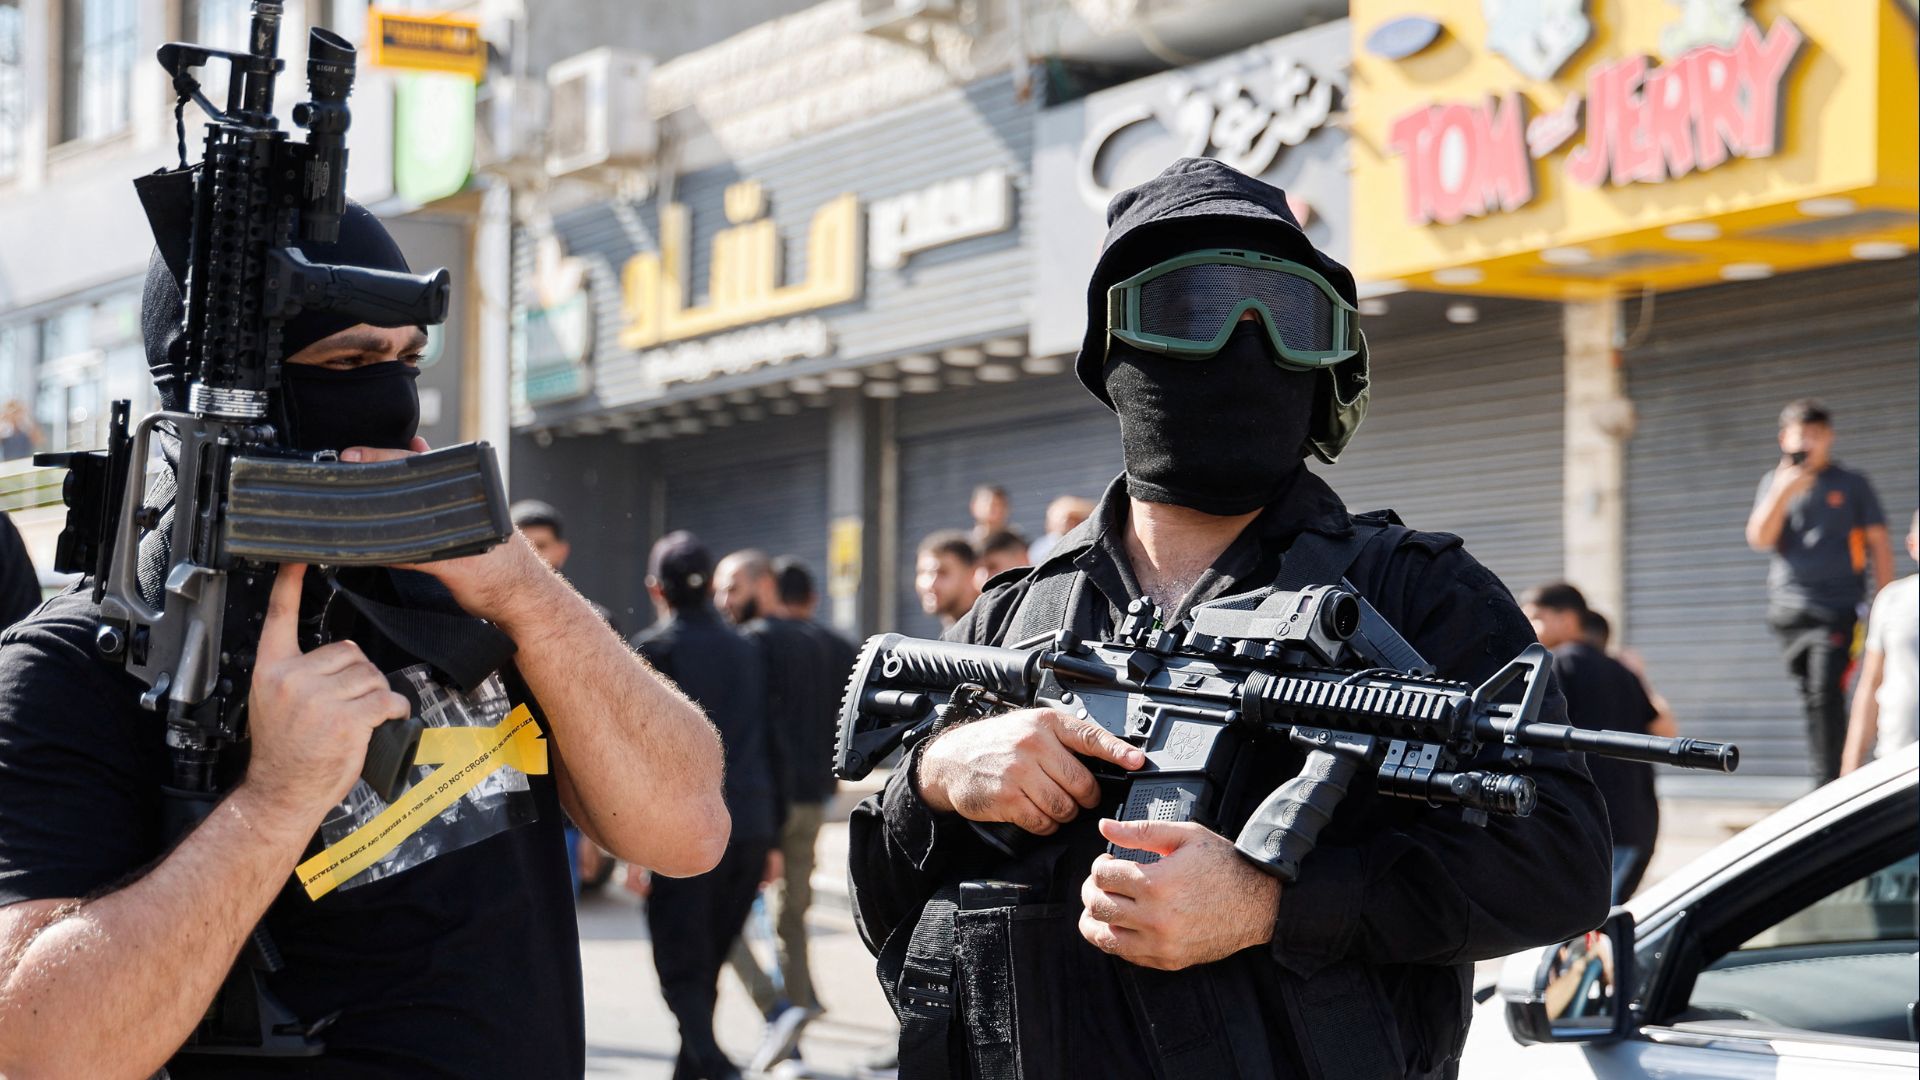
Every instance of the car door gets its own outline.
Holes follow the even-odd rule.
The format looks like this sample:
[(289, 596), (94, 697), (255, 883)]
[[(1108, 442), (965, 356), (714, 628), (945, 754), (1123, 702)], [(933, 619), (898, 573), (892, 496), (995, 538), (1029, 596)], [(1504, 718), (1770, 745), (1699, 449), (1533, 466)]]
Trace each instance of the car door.
[(1920, 834), (1911, 782), (1880, 790), (1877, 798), (1845, 804), (1652, 919), (1636, 943), (1641, 1023), (1634, 1035), (1615, 1044), (1585, 1048), (1594, 1075), (1861, 1080), (1915, 1076), (1920, 1069), (1914, 1002), (1920, 995), (1920, 947), (1915, 941), (1920, 918)]

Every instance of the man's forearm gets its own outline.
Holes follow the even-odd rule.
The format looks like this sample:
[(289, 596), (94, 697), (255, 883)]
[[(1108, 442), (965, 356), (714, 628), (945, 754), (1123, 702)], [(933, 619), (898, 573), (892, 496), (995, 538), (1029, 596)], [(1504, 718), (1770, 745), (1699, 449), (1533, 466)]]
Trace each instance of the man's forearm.
[(1746, 529), (1746, 537), (1751, 549), (1762, 552), (1769, 552), (1775, 549), (1785, 521), (1790, 494), (1788, 488), (1776, 483), (1767, 493), (1751, 514)]
[(207, 1008), (246, 939), (289, 876), (318, 821), (277, 809), (242, 785), (168, 855), (132, 884), (92, 900), (75, 902), (46, 912), (13, 956), (0, 956), (0, 1075), (24, 1077), (146, 1077), (156, 1072), (184, 1041)]
[(1847, 733), (1844, 746), (1841, 770), (1843, 774), (1858, 768), (1869, 760), (1877, 738), (1878, 690), (1884, 676), (1884, 653), (1876, 650), (1868, 650), (1863, 658), (1860, 677), (1855, 688)]
[(1892, 582), (1894, 574), (1894, 562), (1891, 543), (1887, 530), (1883, 527), (1878, 527), (1870, 531), (1869, 545), (1872, 568), (1873, 589), (1876, 594)]
[(563, 797), (577, 824), (614, 854), (672, 877), (703, 873), (718, 862), (731, 829), (721, 793), (722, 755), (717, 733), (699, 710), (627, 647), (562, 579), (549, 574), (496, 619), (520, 647), (515, 662), (551, 727)]

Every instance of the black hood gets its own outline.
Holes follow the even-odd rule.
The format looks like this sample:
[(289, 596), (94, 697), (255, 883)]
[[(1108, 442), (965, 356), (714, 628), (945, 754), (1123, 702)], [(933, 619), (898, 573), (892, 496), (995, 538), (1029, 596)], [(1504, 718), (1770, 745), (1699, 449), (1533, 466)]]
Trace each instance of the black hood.
[[(146, 356), (162, 408), (177, 410), (186, 408), (189, 372), (184, 335), (184, 287), (188, 269), (193, 206), (193, 178), (197, 168), (149, 174), (134, 181), (155, 234), (156, 247), (150, 261), (143, 294), (141, 318)], [(295, 246), (312, 262), (362, 267), (406, 273), (411, 271), (405, 257), (380, 218), (350, 198), (340, 222), (338, 239), (332, 243), (304, 242)], [(356, 324), (357, 319), (333, 312), (308, 310), (284, 322), (282, 329), (282, 357), (290, 356), (313, 343)]]
[(1108, 232), (1087, 290), (1087, 329), (1074, 367), (1081, 382), (1105, 404), (1113, 408), (1102, 384), (1106, 353), (1106, 293), (1113, 284), (1160, 261), (1193, 250), (1221, 247), (1245, 247), (1298, 262), (1322, 274), (1349, 304), (1357, 303), (1351, 271), (1313, 246), (1288, 208), (1284, 191), (1212, 159), (1181, 158), (1151, 180), (1115, 195), (1107, 210)]

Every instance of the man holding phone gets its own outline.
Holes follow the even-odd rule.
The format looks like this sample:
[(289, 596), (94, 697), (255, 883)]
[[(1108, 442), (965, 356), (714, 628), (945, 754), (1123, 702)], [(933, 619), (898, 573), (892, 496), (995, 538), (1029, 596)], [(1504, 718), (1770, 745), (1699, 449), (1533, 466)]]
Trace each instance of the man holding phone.
[(1779, 439), (1783, 459), (1762, 480), (1746, 528), (1746, 541), (1756, 551), (1770, 553), (1768, 622), (1781, 641), (1788, 668), (1798, 684), (1806, 715), (1811, 773), (1817, 785), (1838, 777), (1848, 721), (1844, 681), (1860, 607), (1891, 580), (1893, 561), (1881, 503), (1866, 477), (1837, 463), (1831, 456), (1834, 434), (1831, 414), (1818, 401), (1804, 399), (1789, 403), (1781, 413)]

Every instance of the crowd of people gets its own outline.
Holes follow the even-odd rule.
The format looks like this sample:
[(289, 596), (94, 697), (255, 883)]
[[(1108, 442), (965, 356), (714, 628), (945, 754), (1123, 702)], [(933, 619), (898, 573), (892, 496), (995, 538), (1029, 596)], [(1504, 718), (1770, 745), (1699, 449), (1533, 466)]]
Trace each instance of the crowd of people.
[(941, 529), (922, 539), (916, 551), (914, 588), (924, 613), (939, 619), (943, 629), (951, 626), (969, 610), (990, 582), (1001, 574), (1039, 564), (1061, 538), (1084, 522), (1095, 508), (1090, 499), (1064, 494), (1050, 501), (1045, 512), (1045, 534), (1030, 543), (1010, 521), (1010, 499), (1003, 486), (982, 483), (973, 490), (967, 505), (973, 521), (971, 529)]
[[(758, 1072), (795, 1057), (803, 1027), (824, 1012), (810, 974), (806, 925), (817, 839), (836, 785), (829, 768), (842, 688), (856, 656), (853, 644), (815, 619), (819, 600), (812, 573), (799, 559), (747, 549), (716, 560), (697, 536), (681, 529), (662, 537), (650, 550), (645, 581), (657, 619), (630, 640), (633, 647), (705, 712), (719, 734), (727, 758), (723, 794), (733, 828), (725, 852), (714, 870), (689, 878), (656, 877), (630, 866), (626, 887), (643, 898), (661, 991), (682, 1035), (675, 1075), (724, 1076), (736, 1072), (714, 1037), (713, 1018), (721, 970), (731, 966), (768, 1022), (766, 1038), (750, 1066)], [(554, 571), (563, 570), (571, 551), (560, 511), (545, 502), (526, 500), (511, 507), (513, 523)], [(575, 890), (608, 880), (611, 858), (570, 822), (565, 835)], [(776, 930), (773, 969), (763, 969), (742, 933), (753, 905), (763, 890)], [(596, 614), (613, 626), (612, 613), (595, 603)]]
[[(1893, 580), (1894, 562), (1886, 518), (1870, 479), (1834, 459), (1834, 417), (1820, 402), (1804, 398), (1785, 405), (1779, 419), (1780, 462), (1762, 478), (1745, 533), (1752, 549), (1770, 556), (1767, 618), (1800, 696), (1806, 727), (1808, 774), (1821, 785), (1916, 742), (1920, 711), (1920, 574)], [(1553, 651), (1555, 675), (1567, 699), (1570, 722), (1583, 727), (1673, 737), (1680, 731), (1672, 708), (1653, 686), (1634, 651), (1611, 648), (1611, 624), (1573, 584), (1555, 581), (1527, 591), (1521, 601), (1541, 643)], [(1608, 806), (1613, 843), (1615, 904), (1632, 895), (1651, 860), (1660, 822), (1651, 765), (1594, 758), (1588, 764)], [(1920, 513), (1916, 513), (1905, 538), (1908, 557), (1920, 563)]]

